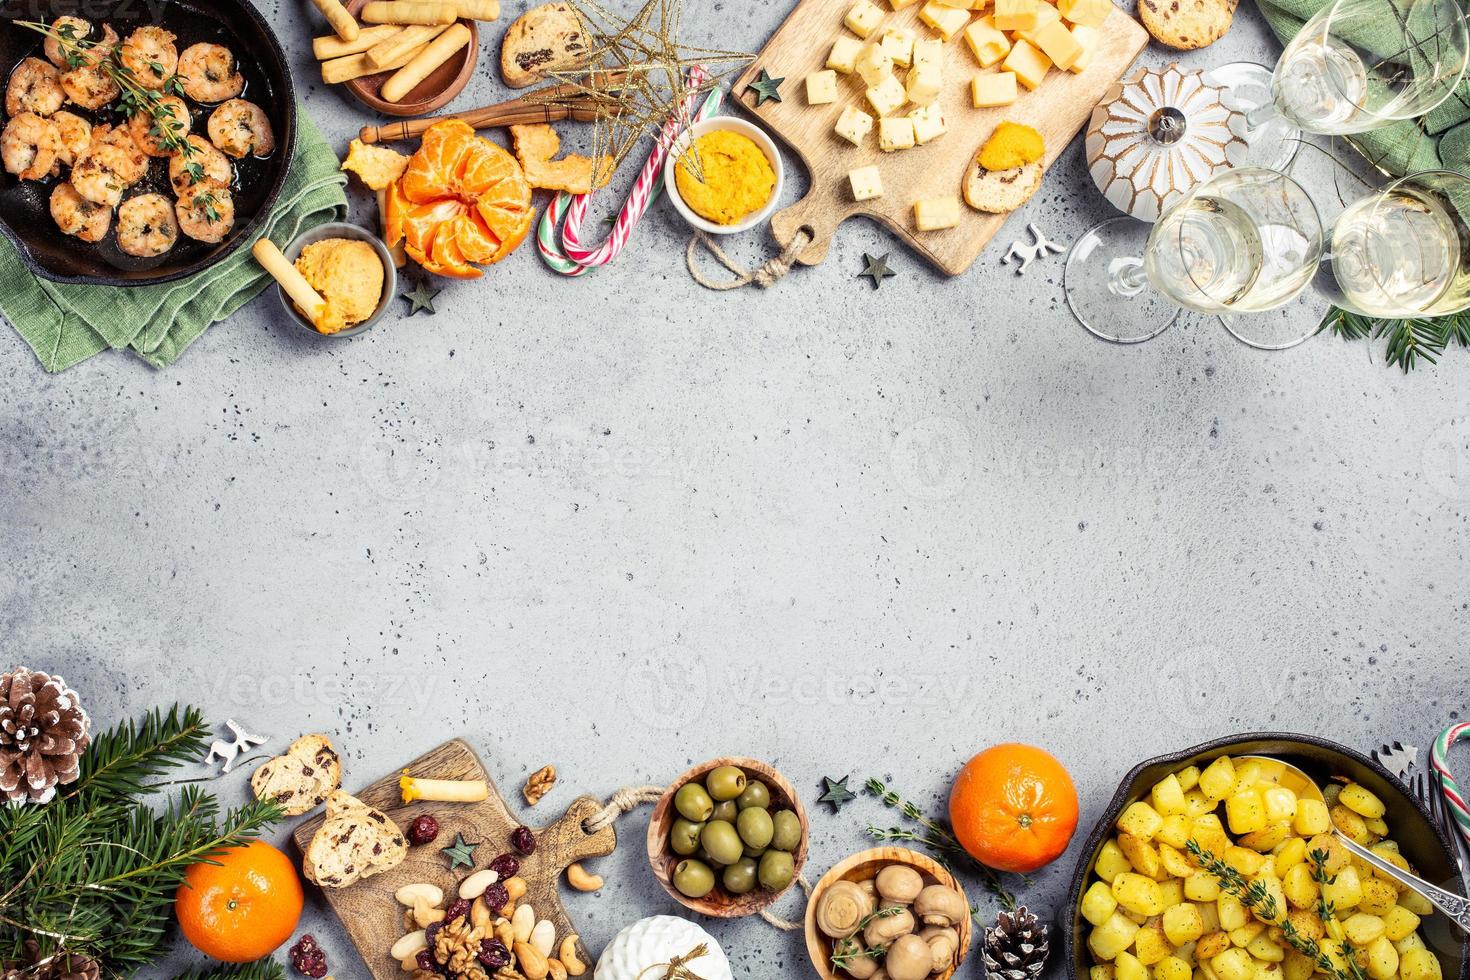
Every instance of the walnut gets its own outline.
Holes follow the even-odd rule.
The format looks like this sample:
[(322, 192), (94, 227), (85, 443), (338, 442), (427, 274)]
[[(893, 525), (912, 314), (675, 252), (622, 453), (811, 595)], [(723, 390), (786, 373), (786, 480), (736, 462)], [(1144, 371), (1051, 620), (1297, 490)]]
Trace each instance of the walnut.
[(535, 806), (553, 787), (557, 778), (555, 766), (548, 765), (531, 774), (522, 790), (528, 805)]
[(446, 967), (450, 975), (461, 980), (489, 980), (488, 974), (477, 958), (481, 942), (488, 934), (486, 928), (473, 926), (466, 917), (461, 917), (441, 928), (437, 936), (434, 949), (434, 958), (440, 964)]
[(493, 980), (527, 980), (526, 977), (512, 966), (507, 966), (499, 969), (494, 975)]

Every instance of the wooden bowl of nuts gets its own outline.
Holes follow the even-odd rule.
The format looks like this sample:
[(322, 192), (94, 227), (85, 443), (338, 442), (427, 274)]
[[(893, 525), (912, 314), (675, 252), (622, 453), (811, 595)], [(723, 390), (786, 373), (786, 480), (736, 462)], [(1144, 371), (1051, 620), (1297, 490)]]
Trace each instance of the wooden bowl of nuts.
[(712, 917), (737, 918), (760, 912), (778, 899), (799, 877), (807, 855), (809, 826), (806, 812), (790, 782), (772, 767), (753, 758), (718, 758), (695, 767), (676, 778), (655, 807), (649, 826), (646, 849), (654, 875), (670, 896), (691, 910)]
[(821, 980), (866, 980), (881, 971), (892, 980), (949, 980), (967, 957), (972, 935), (969, 904), (962, 887), (947, 869), (923, 854), (903, 848), (876, 848), (857, 853), (834, 866), (812, 890), (805, 918), (805, 939), (810, 960)]

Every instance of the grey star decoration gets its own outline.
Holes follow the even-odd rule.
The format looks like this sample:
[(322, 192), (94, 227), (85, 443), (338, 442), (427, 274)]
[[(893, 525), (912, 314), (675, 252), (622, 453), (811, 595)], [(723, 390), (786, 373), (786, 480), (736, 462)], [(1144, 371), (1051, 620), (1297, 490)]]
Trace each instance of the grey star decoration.
[(440, 850), (450, 861), (450, 870), (452, 871), (462, 866), (473, 867), (475, 863), (474, 858), (474, 853), (479, 844), (467, 842), (461, 833), (457, 833), (455, 843)]
[(867, 277), (871, 278), (873, 290), (879, 289), (884, 278), (896, 276), (895, 272), (889, 268), (887, 262), (890, 252), (877, 257), (864, 253), (865, 268), (858, 274), (858, 278)]
[(855, 798), (855, 794), (847, 788), (847, 783), (851, 775), (835, 780), (829, 777), (824, 777), (823, 781), (825, 791), (818, 802), (831, 804), (834, 812), (839, 812), (843, 805)]
[(436, 313), (434, 302), (440, 290), (430, 290), (425, 282), (418, 282), (412, 292), (403, 294), (402, 298), (410, 302), (412, 306), (407, 316), (413, 316), (422, 310), (426, 311), (431, 315)]
[(783, 102), (779, 90), (780, 85), (785, 81), (785, 77), (772, 77), (766, 69), (762, 68), (757, 80), (750, 83), (748, 87), (755, 95), (756, 100), (755, 105), (759, 107), (768, 101)]

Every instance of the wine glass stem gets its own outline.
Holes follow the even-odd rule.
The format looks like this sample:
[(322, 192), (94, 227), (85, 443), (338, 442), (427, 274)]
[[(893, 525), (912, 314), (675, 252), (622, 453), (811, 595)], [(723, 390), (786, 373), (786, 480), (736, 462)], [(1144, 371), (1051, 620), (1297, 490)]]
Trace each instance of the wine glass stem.
[(1274, 102), (1269, 101), (1246, 111), (1247, 130), (1253, 131), (1267, 125), (1279, 116), (1279, 112)]
[(1118, 296), (1131, 297), (1139, 295), (1147, 287), (1148, 282), (1142, 259), (1130, 256), (1116, 260), (1111, 271), (1110, 291)]

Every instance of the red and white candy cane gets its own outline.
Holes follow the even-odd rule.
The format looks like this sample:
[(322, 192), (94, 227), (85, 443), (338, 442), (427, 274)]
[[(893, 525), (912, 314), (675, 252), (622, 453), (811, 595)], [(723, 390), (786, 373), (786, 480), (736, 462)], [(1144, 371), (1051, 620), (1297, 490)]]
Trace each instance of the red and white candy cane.
[[(693, 89), (664, 124), (654, 147), (621, 209), (607, 238), (596, 247), (586, 247), (581, 240), (581, 232), (592, 194), (571, 195), (560, 191), (543, 213), (537, 232), (538, 253), (553, 270), (569, 276), (578, 276), (617, 257), (660, 189), (664, 162), (674, 142), (688, 125), (714, 114), (722, 103), (722, 91), (716, 86), (696, 111), (694, 107), (699, 98), (699, 88), (709, 80), (708, 72), (701, 66), (694, 66), (688, 72), (688, 83)], [(556, 230), (564, 215), (565, 223), (558, 248)]]
[(1439, 777), (1443, 794), (1456, 826), (1466, 843), (1470, 845), (1470, 806), (1462, 789), (1456, 782), (1448, 766), (1447, 758), (1450, 747), (1459, 739), (1470, 737), (1470, 722), (1461, 722), (1446, 728), (1435, 740), (1431, 754), (1431, 765)]

